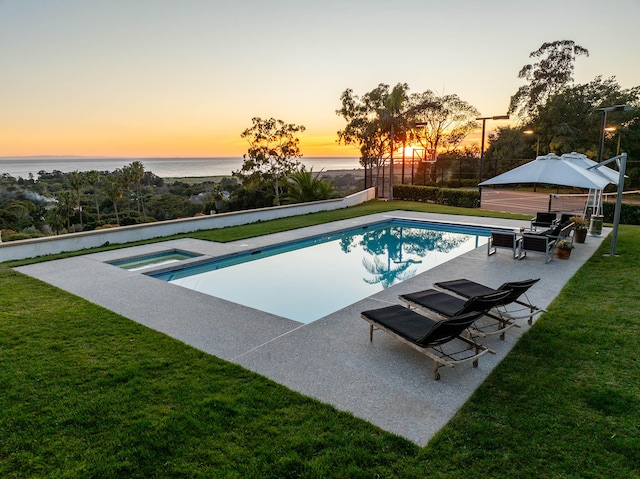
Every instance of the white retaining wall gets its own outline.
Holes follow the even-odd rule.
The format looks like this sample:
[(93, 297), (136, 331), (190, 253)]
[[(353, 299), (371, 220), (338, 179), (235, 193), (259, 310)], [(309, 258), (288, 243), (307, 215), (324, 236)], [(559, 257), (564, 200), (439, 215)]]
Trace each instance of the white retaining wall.
[(100, 246), (106, 243), (118, 244), (202, 230), (213, 229), (317, 212), (344, 208), (366, 202), (375, 198), (375, 188), (370, 188), (345, 198), (267, 208), (173, 220), (76, 233), (0, 243), (0, 262), (34, 257)]

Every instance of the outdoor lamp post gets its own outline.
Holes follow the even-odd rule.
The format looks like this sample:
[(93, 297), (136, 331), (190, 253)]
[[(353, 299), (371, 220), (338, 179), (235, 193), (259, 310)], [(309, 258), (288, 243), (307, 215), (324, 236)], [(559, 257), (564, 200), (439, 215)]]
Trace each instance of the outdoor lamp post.
[(602, 111), (602, 116), (600, 138), (598, 154), (598, 163), (602, 162), (603, 157), (604, 143), (606, 125), (607, 115), (608, 112), (619, 111), (628, 111), (633, 108), (629, 105), (616, 105), (608, 107), (599, 108), (595, 111)]
[[(540, 135), (537, 135), (536, 150), (536, 159), (539, 155), (540, 137)], [(532, 135), (535, 133), (534, 130), (526, 130), (522, 132), (528, 135)]]
[(482, 130), (481, 151), (479, 173), (479, 183), (482, 183), (483, 173), (484, 150), (485, 134), (485, 126), (486, 120), (494, 120), (509, 119), (509, 115), (496, 115), (498, 116), (480, 117), (476, 118), (476, 120), (482, 120)]
[(616, 154), (617, 155), (621, 154), (620, 153), (621, 132), (621, 131), (622, 130), (615, 127), (607, 127), (606, 126), (605, 131), (612, 133), (618, 131), (617, 139)]

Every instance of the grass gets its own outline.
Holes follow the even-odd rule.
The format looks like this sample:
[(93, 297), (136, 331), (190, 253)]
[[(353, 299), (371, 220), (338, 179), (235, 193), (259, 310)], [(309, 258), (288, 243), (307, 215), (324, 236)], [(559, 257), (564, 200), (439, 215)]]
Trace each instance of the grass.
[[(608, 239), (566, 286), (544, 316), (524, 336), (452, 420), (422, 449), (357, 418), (301, 395), (260, 376), (206, 354), (77, 297), (0, 265), (0, 410), (0, 476), (5, 477), (89, 478), (220, 477), (309, 477), (442, 477), (559, 477), (640, 477), (640, 377), (637, 279), (640, 272), (640, 227), (620, 226), (617, 249), (620, 258), (601, 257), (609, 248)], [(232, 239), (253, 235), (260, 226), (268, 226), (262, 232), (314, 224), (311, 216), (199, 233)], [(320, 214), (321, 223), (332, 215)]]

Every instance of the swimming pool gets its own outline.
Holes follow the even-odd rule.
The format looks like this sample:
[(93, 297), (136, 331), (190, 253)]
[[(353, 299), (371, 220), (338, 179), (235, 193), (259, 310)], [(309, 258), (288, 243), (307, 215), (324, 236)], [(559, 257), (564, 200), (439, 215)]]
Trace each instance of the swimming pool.
[(401, 282), (485, 244), (490, 233), (488, 228), (394, 219), (384, 222), (267, 248), (183, 268), (150, 275), (170, 283), (304, 323), (311, 322), (393, 285)]

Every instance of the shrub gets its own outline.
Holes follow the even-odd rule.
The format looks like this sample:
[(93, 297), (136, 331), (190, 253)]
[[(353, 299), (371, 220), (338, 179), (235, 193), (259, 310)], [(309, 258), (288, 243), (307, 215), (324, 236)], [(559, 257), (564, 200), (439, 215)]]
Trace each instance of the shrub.
[(443, 188), (428, 186), (402, 185), (394, 185), (394, 198), (410, 201), (427, 202), (451, 206), (472, 208), (476, 208), (480, 206), (480, 195), (478, 191), (470, 190)]
[[(620, 223), (630, 225), (640, 225), (640, 205), (622, 203), (620, 214)], [(603, 202), (603, 210), (604, 222), (613, 223), (615, 210), (615, 203), (611, 202)]]

